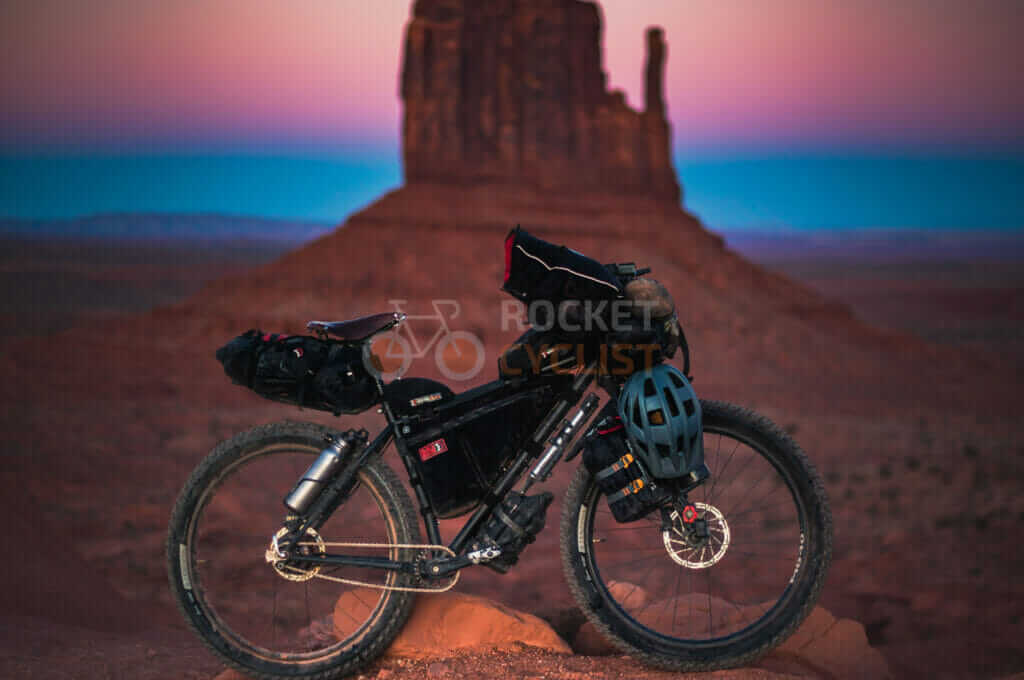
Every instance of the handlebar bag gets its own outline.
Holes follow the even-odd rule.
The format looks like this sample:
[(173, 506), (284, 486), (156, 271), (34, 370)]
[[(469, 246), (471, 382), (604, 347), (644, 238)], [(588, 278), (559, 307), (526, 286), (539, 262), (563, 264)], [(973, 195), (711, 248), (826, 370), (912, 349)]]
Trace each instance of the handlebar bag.
[(538, 301), (550, 302), (555, 307), (568, 300), (592, 301), (611, 300), (621, 297), (622, 288), (617, 278), (603, 265), (594, 260), (564, 246), (556, 245), (535, 237), (518, 226), (509, 232), (505, 242), (505, 261), (506, 265), (503, 290), (528, 305)]

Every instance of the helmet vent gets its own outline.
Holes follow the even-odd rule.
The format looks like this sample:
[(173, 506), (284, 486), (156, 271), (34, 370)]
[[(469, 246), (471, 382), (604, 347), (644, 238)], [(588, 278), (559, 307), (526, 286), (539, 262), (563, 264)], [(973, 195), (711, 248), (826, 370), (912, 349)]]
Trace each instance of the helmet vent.
[(642, 428), (643, 424), (641, 420), (641, 416), (639, 406), (639, 401), (634, 401), (633, 408), (632, 419), (635, 425)]
[(687, 417), (692, 417), (695, 413), (695, 406), (692, 399), (686, 399), (683, 403), (684, 409), (686, 413)]
[(658, 443), (656, 445), (656, 449), (659, 455), (664, 458), (668, 458), (671, 454), (671, 450), (669, 446), (664, 444)]
[(668, 376), (670, 380), (676, 388), (681, 388), (685, 386), (681, 378), (674, 372), (669, 372)]
[(695, 434), (691, 436), (690, 441), (690, 450), (692, 451), (696, 449), (698, 436), (699, 435)]
[(681, 451), (686, 451), (686, 442), (685, 435), (680, 435), (677, 439), (676, 448)]
[(672, 392), (667, 387), (663, 388), (663, 393), (671, 415), (673, 417), (678, 417), (680, 412), (678, 404)]
[(644, 383), (644, 397), (650, 397), (656, 395), (656, 389), (653, 380), (649, 378), (647, 378)]

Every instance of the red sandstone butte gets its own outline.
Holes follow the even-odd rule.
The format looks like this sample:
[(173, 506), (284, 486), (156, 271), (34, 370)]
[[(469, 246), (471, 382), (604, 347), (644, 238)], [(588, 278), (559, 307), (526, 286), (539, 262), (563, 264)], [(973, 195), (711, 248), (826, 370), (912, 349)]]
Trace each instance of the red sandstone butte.
[(649, 196), (678, 203), (681, 194), (670, 159), (669, 131), (662, 92), (666, 49), (660, 28), (648, 31), (644, 112), (631, 110), (620, 91), (608, 92), (601, 56), (601, 19), (597, 4), (575, 0), (497, 0), (489, 2), (470, 0), (417, 0), (406, 34), (400, 91), (404, 103), (403, 152), (406, 183), (437, 182), (464, 184), (490, 183), (532, 186), (546, 191), (603, 192)]

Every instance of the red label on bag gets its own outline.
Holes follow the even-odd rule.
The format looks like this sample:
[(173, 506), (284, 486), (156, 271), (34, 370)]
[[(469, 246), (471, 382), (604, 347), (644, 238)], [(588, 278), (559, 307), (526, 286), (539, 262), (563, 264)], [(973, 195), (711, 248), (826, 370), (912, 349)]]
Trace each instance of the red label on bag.
[(426, 461), (449, 450), (444, 439), (439, 439), (419, 448), (418, 452), (422, 461)]
[(510, 277), (511, 267), (511, 258), (515, 235), (514, 233), (510, 233), (505, 242), (505, 267), (504, 282), (507, 283)]

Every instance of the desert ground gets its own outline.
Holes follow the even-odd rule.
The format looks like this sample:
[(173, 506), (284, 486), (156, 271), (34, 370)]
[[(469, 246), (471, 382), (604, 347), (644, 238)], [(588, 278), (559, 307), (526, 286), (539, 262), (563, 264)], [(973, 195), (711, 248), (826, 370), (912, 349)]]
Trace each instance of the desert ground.
[[(287, 418), (332, 423), (333, 417), (264, 402), (227, 382), (211, 350), (269, 315), (238, 308), (234, 314), (202, 312), (226, 289), (259, 299), (279, 252), (269, 248), (8, 241), (0, 252), (3, 307), (0, 311), (0, 382), (3, 386), (3, 495), (12, 547), (4, 574), (0, 673), (6, 677), (212, 678), (223, 666), (185, 629), (166, 587), (163, 544), (171, 504), (190, 471), (216, 442), (254, 424)], [(810, 454), (826, 481), (836, 521), (835, 561), (821, 603), (832, 612), (861, 622), (897, 677), (993, 677), (1024, 670), (1024, 588), (1017, 582), (1023, 567), (1024, 447), (1014, 393), (1024, 367), (1022, 336), (1024, 273), (1019, 261), (956, 256), (882, 262), (822, 255), (772, 256), (762, 266), (801, 283), (876, 332), (879, 366), (892, 366), (893, 383), (850, 389), (825, 369), (818, 383), (774, 356), (772, 369), (744, 385), (741, 374), (726, 371), (733, 345), (709, 342), (697, 331), (694, 347), (698, 394), (750, 404), (784, 426)], [(459, 587), (554, 621), (572, 607), (556, 554), (558, 501), (548, 514), (548, 529), (506, 577), (469, 569)], [(624, 661), (581, 660), (562, 663), (577, 677), (623, 677)], [(903, 391), (900, 362), (925, 357), (936, 369)], [(368, 310), (342, 301), (319, 315), (343, 317)], [(548, 484), (558, 497), (572, 471), (565, 465)], [(317, 274), (310, 270), (308, 279), (288, 282), (294, 290), (318, 287)], [(522, 661), (523, 675), (542, 674), (542, 662)], [(799, 363), (802, 348), (783, 349), (781, 356)], [(500, 234), (495, 234), (492, 257), (500, 260)], [(489, 337), (488, 351), (509, 339)], [(441, 530), (450, 537), (454, 524), (446, 521)]]

